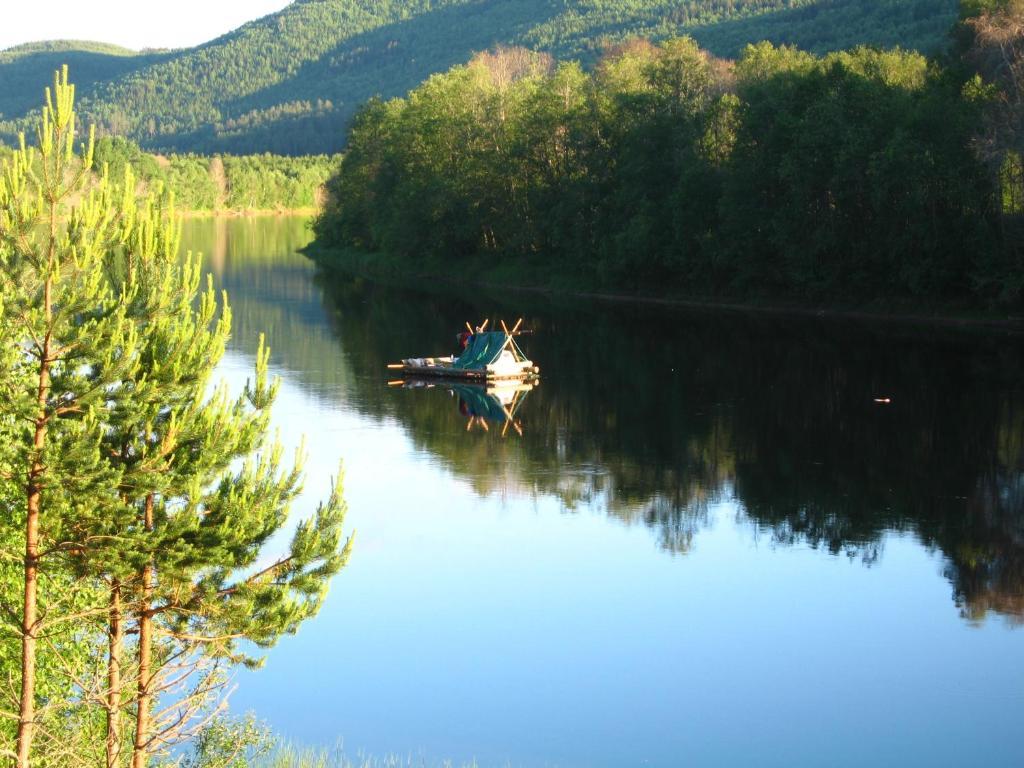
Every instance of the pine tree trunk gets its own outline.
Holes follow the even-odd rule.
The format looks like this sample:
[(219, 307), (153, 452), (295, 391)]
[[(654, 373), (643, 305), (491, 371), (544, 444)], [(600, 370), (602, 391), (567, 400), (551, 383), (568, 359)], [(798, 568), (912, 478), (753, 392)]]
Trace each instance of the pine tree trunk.
[[(146, 768), (148, 756), (150, 721), (150, 713), (152, 702), (152, 599), (155, 575), (155, 569), (151, 561), (143, 568), (142, 579), (142, 602), (139, 613), (138, 678), (138, 687), (135, 737), (132, 761), (132, 768)], [(147, 531), (153, 531), (153, 494), (149, 494), (146, 499), (144, 524)]]
[[(23, 609), (20, 710), (17, 737), (17, 768), (29, 768), (31, 747), (33, 735), (35, 714), (36, 634), (37, 610), (38, 546), (39, 490), (30, 480), (27, 509), (26, 544), (24, 563), (24, 596)], [(37, 472), (33, 464), (33, 475)]]
[(113, 579), (110, 595), (110, 619), (108, 635), (108, 670), (106, 764), (107, 768), (116, 768), (120, 752), (121, 742), (120, 717), (121, 697), (121, 668), (124, 633), (122, 622), (121, 587), (119, 580)]
[[(47, 427), (46, 406), (50, 384), (50, 364), (51, 338), (48, 330), (42, 346), (38, 376), (37, 405), (33, 443), (33, 457), (27, 480), (26, 493), (26, 533), (24, 567), (24, 598), (23, 602), (20, 710), (17, 734), (16, 768), (29, 768), (35, 720), (36, 649), (39, 548), (39, 522), (41, 502), (41, 489), (40, 480), (44, 470), (41, 455), (46, 442)], [(44, 290), (44, 311), (48, 327), (51, 319), (51, 280), (47, 279)], [(51, 264), (54, 240), (51, 236)], [(51, 218), (51, 233), (56, 230)]]

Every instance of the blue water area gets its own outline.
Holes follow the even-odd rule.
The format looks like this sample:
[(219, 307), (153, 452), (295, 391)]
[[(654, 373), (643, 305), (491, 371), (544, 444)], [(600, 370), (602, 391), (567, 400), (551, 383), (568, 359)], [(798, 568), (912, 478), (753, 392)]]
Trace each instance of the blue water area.
[[(304, 745), (345, 745), (346, 752), (485, 766), (1024, 766), (1020, 729), (1024, 696), (1024, 341), (1010, 333), (676, 309), (417, 286), (386, 286), (350, 276), (321, 274), (297, 251), (310, 237), (300, 220), (191, 221), (185, 235), (232, 297), (237, 330), (221, 372), (236, 387), (250, 374), (258, 332), (266, 331), (282, 386), (274, 417), (286, 445), (307, 444), (306, 490), (293, 519), (309, 514), (343, 461), (349, 526), (356, 536), (351, 562), (335, 579), (321, 614), (267, 653), (265, 669), (237, 675), (233, 711), (254, 711), (284, 737)], [(520, 318), (531, 332), (519, 341), (542, 370), (539, 386), (527, 392), (466, 394), (448, 386), (391, 386), (385, 365), (403, 357), (449, 354), (464, 323)]]

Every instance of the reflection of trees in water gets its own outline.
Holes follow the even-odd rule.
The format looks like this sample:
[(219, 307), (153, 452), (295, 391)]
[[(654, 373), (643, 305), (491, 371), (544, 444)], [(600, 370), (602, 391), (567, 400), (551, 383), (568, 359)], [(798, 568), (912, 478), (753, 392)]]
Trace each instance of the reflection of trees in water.
[(583, 510), (595, 510), (604, 513), (628, 526), (643, 525), (655, 532), (659, 547), (673, 554), (685, 554), (690, 551), (695, 535), (710, 522), (710, 504), (725, 499), (720, 497), (710, 498), (704, 487), (679, 488), (675, 491), (641, 493), (624, 491), (616, 485), (621, 476), (614, 471), (594, 470), (587, 472), (559, 472), (548, 482), (535, 487), (531, 490), (558, 498), (564, 510), (573, 513)]
[(542, 384), (522, 412), (526, 434), (512, 444), (485, 437), (468, 441), (449, 422), (453, 414), (426, 398), (394, 398), (383, 392), (364, 393), (367, 412), (397, 416), (417, 442), (485, 493), (492, 486), (488, 475), (519, 474), (522, 486), (560, 498), (567, 509), (598, 506), (617, 519), (650, 527), (666, 550), (686, 553), (716, 501), (734, 499), (750, 523), (781, 545), (805, 544), (876, 563), (887, 531), (909, 532), (946, 555), (949, 577), (966, 616), (981, 617), (989, 610), (1021, 615), (1024, 586), (1024, 501), (1020, 494), (1022, 424), (1015, 415), (1022, 403), (1020, 341), (934, 331), (723, 314), (681, 313), (602, 305), (555, 306), (517, 296), (514, 310), (498, 301), (453, 307), (451, 299), (338, 280), (326, 295), (337, 331), (356, 368), (373, 371), (401, 353), (381, 353), (380, 335), (401, 339), (405, 349), (429, 350), (461, 324), (462, 316), (508, 315), (531, 303), (527, 323), (538, 330), (533, 354), (543, 367)]
[[(947, 557), (946, 571), (965, 615), (981, 619), (989, 609), (1020, 616), (1024, 591), (1024, 502), (1018, 484), (1023, 470), (1021, 422), (1011, 415), (1019, 411), (1022, 397), (1018, 340), (960, 337), (876, 328), (805, 343), (795, 338), (776, 351), (776, 375), (759, 375), (764, 396), (756, 404), (747, 399), (737, 406), (734, 427), (737, 440), (737, 496), (749, 517), (783, 543), (802, 542), (876, 561), (885, 531), (908, 531)], [(873, 403), (879, 395), (892, 396), (891, 407)]]
[(1018, 624), (1024, 620), (1024, 521), (1024, 412), (1018, 399), (1003, 403), (999, 422), (996, 455), (993, 467), (979, 476), (965, 506), (964, 528), (971, 532), (971, 536), (961, 536), (958, 530), (945, 531), (935, 537), (937, 545), (946, 552), (950, 562), (946, 574), (953, 584), (956, 600), (966, 618), (980, 621), (989, 610), (1015, 616)]
[(659, 545), (665, 550), (674, 554), (686, 554), (691, 549), (694, 535), (710, 523), (708, 503), (701, 492), (694, 498), (683, 499), (658, 496), (649, 501), (643, 511), (643, 522), (653, 530), (657, 532)]
[[(598, 509), (627, 524), (648, 526), (667, 551), (686, 553), (717, 502), (734, 500), (750, 524), (783, 546), (800, 543), (874, 562), (880, 557), (885, 532), (903, 531), (943, 553), (955, 600), (966, 618), (979, 620), (989, 612), (1024, 616), (1024, 394), (1020, 340), (1006, 338), (721, 313), (675, 312), (643, 307), (472, 295), (387, 288), (360, 280), (318, 277), (314, 286), (293, 248), (305, 234), (300, 228), (266, 240), (248, 223), (239, 245), (227, 244), (225, 275), (245, 344), (254, 328), (268, 328), (277, 359), (322, 396), (345, 395), (350, 406), (375, 419), (396, 419), (414, 442), (481, 493), (556, 496), (567, 510)], [(465, 431), (465, 418), (446, 391), (393, 392), (384, 386), (384, 364), (408, 355), (449, 353), (463, 320), (524, 315), (537, 334), (524, 342), (543, 370), (541, 384), (521, 410), (523, 437)], [(891, 396), (891, 406), (874, 403)]]
[(933, 542), (946, 553), (948, 560), (944, 573), (953, 584), (954, 596), (963, 616), (973, 621), (980, 621), (990, 611), (1015, 617), (1015, 623), (1024, 623), (1024, 543), (1024, 473), (1018, 471), (1008, 474), (980, 477), (976, 492), (966, 500), (966, 507), (962, 528), (968, 532), (966, 536), (959, 530), (942, 530)]
[(347, 386), (352, 374), (347, 360), (339, 351), (337, 341), (326, 322), (321, 289), (312, 283), (313, 265), (296, 251), (309, 243), (311, 235), (306, 218), (263, 216), (186, 220), (183, 234), (184, 248), (203, 254), (203, 269), (212, 273), (216, 288), (227, 290), (233, 313), (232, 348), (255, 352), (259, 333), (265, 333), (272, 350), (273, 365), (292, 372), (319, 397)]
[[(672, 552), (687, 552), (695, 532), (708, 521), (708, 504), (728, 498), (722, 491), (732, 476), (727, 419), (720, 413), (723, 406), (712, 396), (693, 397), (678, 389), (692, 383), (668, 346), (646, 339), (641, 318), (635, 336), (602, 322), (592, 327), (587, 316), (551, 315), (541, 306), (525, 322), (536, 334), (523, 342), (541, 358), (541, 384), (518, 413), (524, 429), (523, 437), (464, 431), (464, 418), (441, 387), (415, 393), (386, 390), (376, 375), (356, 376), (352, 403), (370, 416), (400, 420), (417, 447), (430, 453), (482, 494), (541, 494), (556, 497), (567, 511), (598, 508), (626, 524), (645, 524), (657, 532), (659, 544)], [(450, 351), (447, 347), (466, 318), (519, 316), (523, 301), (510, 306), (499, 300), (469, 303), (462, 296), (427, 293), (407, 294), (358, 280), (336, 281), (323, 293), (328, 315), (355, 370), (371, 374), (384, 371), (386, 363), (413, 354), (437, 354)], [(636, 355), (655, 355), (656, 361), (637, 359), (631, 371), (622, 362)], [(682, 413), (698, 400), (707, 403), (701, 411)], [(667, 372), (673, 385), (666, 389), (657, 385)]]

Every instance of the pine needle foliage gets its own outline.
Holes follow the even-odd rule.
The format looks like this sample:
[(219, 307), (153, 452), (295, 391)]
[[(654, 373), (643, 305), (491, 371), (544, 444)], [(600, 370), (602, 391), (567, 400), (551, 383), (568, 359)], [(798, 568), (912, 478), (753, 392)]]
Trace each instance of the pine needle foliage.
[[(57, 703), (105, 716), (107, 766), (142, 765), (199, 726), (224, 687), (223, 663), (258, 663), (249, 649), (268, 646), (320, 609), (329, 579), (344, 565), (352, 544), (341, 535), (345, 511), (339, 478), (312, 518), (296, 525), (290, 544), (275, 558), (266, 547), (288, 522), (290, 505), (301, 489), (302, 455), (286, 467), (281, 445), (268, 434), (270, 411), (280, 385), (269, 376), (269, 348), (261, 343), (252, 379), (238, 398), (210, 382), (230, 335), (231, 314), (226, 296), (219, 296), (193, 253), (179, 259), (180, 232), (172, 197), (157, 189), (140, 203), (130, 166), (118, 185), (103, 172), (98, 183), (91, 181), (93, 134), (77, 154), (74, 91), (64, 68), (47, 94), (34, 149), (22, 137), (0, 180), (0, 369), (2, 502), (21, 522), (2, 541), (19, 541), (21, 606), (5, 606), (22, 644), (14, 744), (4, 750), (19, 768), (48, 763), (50, 752), (34, 746), (59, 744), (73, 718), (46, 716)], [(83, 686), (78, 678), (62, 697), (41, 697), (37, 677), (40, 647), (94, 647), (107, 634), (104, 684)], [(64, 584), (63, 593), (40, 604), (40, 582)], [(134, 714), (134, 729), (122, 727), (125, 713)], [(174, 698), (174, 705), (160, 711), (161, 697)]]

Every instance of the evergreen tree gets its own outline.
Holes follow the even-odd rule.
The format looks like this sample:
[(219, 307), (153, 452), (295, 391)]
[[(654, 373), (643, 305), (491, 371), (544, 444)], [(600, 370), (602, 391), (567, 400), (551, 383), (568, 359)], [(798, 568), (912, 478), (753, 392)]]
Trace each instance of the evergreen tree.
[[(138, 632), (136, 651), (137, 687), (131, 704), (136, 716), (132, 763), (137, 768), (174, 741), (191, 736), (220, 685), (219, 662), (255, 662), (237, 649), (239, 639), (267, 647), (319, 609), (329, 579), (345, 564), (351, 542), (339, 549), (344, 511), (340, 483), (312, 519), (299, 524), (286, 551), (268, 564), (258, 565), (266, 556), (265, 544), (286, 523), (289, 505), (300, 489), (301, 455), (290, 470), (281, 471), (281, 447), (266, 440), (269, 411), (278, 387), (267, 378), (268, 351), (260, 344), (255, 377), (240, 398), (231, 400), (222, 386), (210, 399), (204, 396), (210, 376), (222, 354), (229, 327), (228, 313), (212, 326), (216, 304), (209, 285), (195, 311), (189, 310), (197, 282), (176, 307), (169, 307), (166, 324), (148, 336), (153, 341), (142, 363), (156, 395), (147, 412), (137, 413), (115, 432), (126, 482), (121, 486), (136, 521), (124, 541), (131, 542), (121, 561), (125, 568), (111, 588), (111, 619), (126, 610)], [(155, 713), (154, 706), (164, 692), (171, 700), (171, 709)], [(119, 666), (116, 641), (112, 636), (110, 659)], [(203, 673), (185, 690), (188, 673)], [(199, 276), (186, 265), (184, 275)]]
[[(267, 440), (268, 418), (278, 385), (268, 380), (268, 353), (261, 344), (254, 377), (240, 398), (231, 400), (223, 386), (210, 394), (209, 381), (230, 333), (230, 312), (208, 281), (202, 293), (199, 260), (178, 258), (179, 234), (171, 203), (154, 196), (138, 206), (130, 168), (117, 195), (105, 175), (89, 189), (92, 142), (76, 158), (74, 92), (65, 71), (56, 78), (40, 120), (38, 152), (22, 143), (0, 179), (0, 352), (9, 358), (0, 373), (0, 389), (6, 397), (0, 432), (10, 437), (0, 455), (3, 506), (19, 509), (23, 526), (22, 605), (19, 611), (21, 682), (15, 749), (9, 751), (18, 768), (29, 768), (38, 721), (37, 656), (42, 633), (103, 612), (108, 616), (106, 685), (77, 692), (82, 707), (101, 699), (106, 715), (106, 764), (119, 766), (127, 739), (120, 717), (125, 708), (136, 713), (131, 739), (132, 766), (144, 767), (149, 756), (185, 733), (216, 690), (220, 663), (250, 661), (236, 647), (242, 638), (265, 647), (318, 610), (329, 578), (343, 566), (350, 547), (340, 548), (344, 506), (339, 483), (313, 518), (297, 525), (287, 552), (266, 566), (265, 544), (282, 528), (301, 481), (300, 463), (282, 470), (280, 447)], [(209, 671), (170, 715), (153, 712), (154, 702), (198, 667)], [(137, 635), (134, 693), (122, 674), (126, 621)], [(40, 576), (68, 583), (68, 596), (40, 611)], [(88, 625), (67, 641), (86, 647), (97, 638)], [(105, 601), (95, 597), (99, 584), (106, 590)]]
[(65, 207), (72, 196), (83, 193), (92, 154), (92, 137), (79, 162), (74, 155), (75, 124), (73, 87), (67, 83), (66, 70), (47, 93), (38, 131), (38, 152), (22, 144), (6, 167), (0, 185), (0, 279), (2, 283), (4, 336), (17, 352), (2, 373), (7, 412), (14, 417), (12, 472), (25, 481), (19, 505), (24, 527), (23, 585), (19, 632), (21, 637), (21, 678), (15, 760), (18, 768), (28, 767), (35, 729), (37, 651), (41, 633), (62, 619), (56, 605), (43, 614), (39, 613), (39, 580), (41, 569), (79, 549), (87, 521), (106, 516), (118, 481), (116, 470), (102, 460), (99, 448), (110, 403), (131, 395), (131, 382), (136, 370), (137, 331), (127, 314), (133, 287), (116, 290), (105, 275), (105, 255), (125, 224), (118, 218), (106, 182), (90, 192), (68, 213)]

